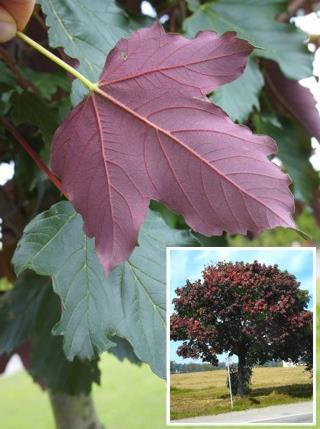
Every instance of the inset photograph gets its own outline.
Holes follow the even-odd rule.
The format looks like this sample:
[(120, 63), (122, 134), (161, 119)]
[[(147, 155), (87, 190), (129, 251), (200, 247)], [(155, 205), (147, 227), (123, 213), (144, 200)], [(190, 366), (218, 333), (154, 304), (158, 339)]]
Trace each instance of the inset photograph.
[(316, 257), (315, 248), (286, 247), (275, 248), (167, 248), (167, 425), (268, 424), (315, 424), (315, 360), (315, 288), (316, 280), (315, 265)]

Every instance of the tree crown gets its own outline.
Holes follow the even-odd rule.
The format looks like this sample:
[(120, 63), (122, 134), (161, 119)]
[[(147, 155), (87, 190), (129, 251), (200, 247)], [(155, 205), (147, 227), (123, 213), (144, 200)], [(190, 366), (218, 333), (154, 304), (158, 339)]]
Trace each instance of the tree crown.
[(214, 365), (218, 363), (216, 355), (225, 352), (245, 356), (255, 363), (277, 358), (298, 360), (302, 353), (301, 347), (297, 347), (297, 340), (300, 345), (308, 330), (312, 330), (312, 313), (306, 309), (310, 298), (307, 291), (299, 289), (300, 285), (295, 276), (285, 271), (281, 271), (277, 265), (271, 266), (254, 261), (253, 263), (233, 262), (220, 262), (215, 265), (206, 265), (202, 272), (202, 279), (194, 282), (187, 281), (184, 287), (176, 289), (177, 296), (173, 301), (175, 310), (171, 318), (171, 339), (175, 341), (180, 340), (184, 341), (178, 350), (178, 354), (184, 357), (199, 358)]

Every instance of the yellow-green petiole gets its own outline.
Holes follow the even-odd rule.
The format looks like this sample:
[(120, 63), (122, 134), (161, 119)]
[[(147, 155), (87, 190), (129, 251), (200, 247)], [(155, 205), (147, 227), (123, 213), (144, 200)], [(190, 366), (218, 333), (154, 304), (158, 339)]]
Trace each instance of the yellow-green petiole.
[(91, 91), (96, 91), (98, 88), (98, 84), (92, 82), (84, 76), (74, 68), (61, 59), (45, 48), (23, 33), (19, 31), (17, 31), (16, 35), (25, 42), (42, 54), (61, 67), (78, 79)]

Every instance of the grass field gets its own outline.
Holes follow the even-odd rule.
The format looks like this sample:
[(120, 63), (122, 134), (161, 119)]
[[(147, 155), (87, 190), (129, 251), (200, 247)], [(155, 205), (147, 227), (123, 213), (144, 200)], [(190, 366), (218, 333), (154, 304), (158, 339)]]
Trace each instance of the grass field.
[[(165, 383), (153, 374), (146, 365), (138, 367), (127, 362), (121, 363), (111, 356), (104, 354), (100, 365), (102, 372), (102, 386), (95, 386), (93, 395), (100, 416), (107, 429), (165, 429)], [(0, 396), (1, 400), (0, 413), (0, 429), (54, 429), (54, 424), (48, 399), (47, 394), (38, 387), (24, 371), (13, 376), (4, 378), (0, 376)], [(225, 378), (224, 370), (206, 373), (201, 373), (201, 384), (197, 383), (194, 376), (199, 374), (192, 374), (184, 376), (173, 376), (178, 379), (177, 386), (181, 395), (180, 400), (186, 395), (188, 396), (186, 391), (180, 390), (183, 377), (187, 380), (184, 388), (197, 397), (206, 396), (207, 400), (200, 401), (208, 403), (207, 408), (212, 414), (211, 406), (216, 395), (226, 395), (227, 391), (224, 386)], [(283, 382), (279, 381), (278, 386), (284, 386), (291, 381), (293, 377), (297, 377), (297, 395), (303, 391), (303, 385), (307, 385), (310, 390), (310, 379), (299, 369), (292, 368), (283, 373)], [(267, 368), (254, 375), (254, 384), (257, 384), (256, 378), (260, 379), (259, 383), (260, 389), (269, 389), (270, 375)], [(212, 375), (219, 377), (220, 391), (212, 382)], [(307, 399), (307, 396), (299, 397), (292, 396), (290, 401)], [(220, 401), (226, 404), (227, 398), (221, 398)], [(259, 400), (264, 396), (257, 396), (252, 400)], [(277, 400), (281, 397), (278, 392), (274, 399)], [(179, 399), (177, 394), (174, 399)], [(192, 426), (195, 429), (201, 428)]]
[[(126, 361), (120, 364), (112, 355), (104, 354), (100, 366), (102, 373), (102, 386), (94, 386), (94, 399), (101, 419), (107, 429), (147, 429), (151, 427), (155, 429), (165, 429), (165, 382), (153, 374), (147, 365), (138, 367)], [(0, 376), (0, 396), (1, 400), (0, 411), (0, 429), (54, 429), (54, 423), (48, 399), (47, 394), (34, 384), (29, 376), (24, 371), (15, 375), (4, 378)]]
[[(230, 411), (230, 402), (228, 390), (226, 386), (226, 371), (224, 369), (213, 371), (196, 373), (180, 374), (175, 374), (171, 376), (171, 420), (176, 419), (204, 415), (212, 415)], [(278, 404), (282, 404), (312, 399), (312, 381), (308, 372), (302, 367), (285, 368), (279, 367), (277, 368), (257, 368), (253, 369), (252, 388), (250, 395), (242, 399), (237, 397), (234, 398), (234, 411), (237, 411), (255, 407), (263, 407)]]

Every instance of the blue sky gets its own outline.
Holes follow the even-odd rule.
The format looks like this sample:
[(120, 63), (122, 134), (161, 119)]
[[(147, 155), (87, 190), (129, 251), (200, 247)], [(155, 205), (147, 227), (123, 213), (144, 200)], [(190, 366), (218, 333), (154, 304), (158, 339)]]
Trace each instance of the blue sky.
[[(201, 272), (204, 266), (210, 263), (214, 264), (221, 260), (237, 262), (235, 261), (253, 262), (255, 259), (262, 263), (271, 264), (277, 264), (281, 270), (286, 270), (296, 276), (297, 280), (301, 282), (300, 289), (307, 289), (312, 297), (313, 290), (313, 253), (311, 249), (301, 248), (277, 248), (269, 249), (259, 248), (255, 249), (233, 248), (204, 249), (186, 250), (178, 250), (174, 249), (170, 250), (170, 303), (175, 296), (174, 289), (185, 285), (186, 279), (193, 281), (201, 278)], [(176, 354), (176, 351), (181, 342), (170, 342), (170, 359), (180, 363), (185, 362), (197, 362), (196, 360), (188, 359), (183, 359)], [(312, 298), (309, 304), (309, 309), (312, 310)], [(219, 359), (224, 360), (226, 355), (220, 355)], [(174, 309), (170, 304), (170, 315)]]

